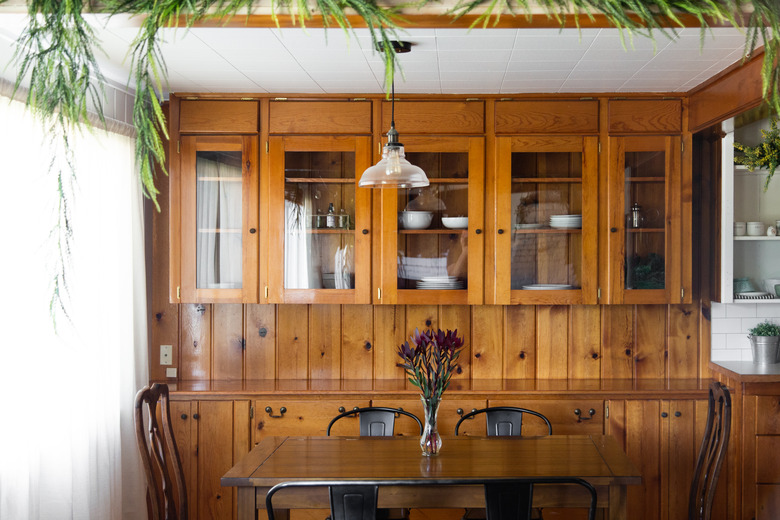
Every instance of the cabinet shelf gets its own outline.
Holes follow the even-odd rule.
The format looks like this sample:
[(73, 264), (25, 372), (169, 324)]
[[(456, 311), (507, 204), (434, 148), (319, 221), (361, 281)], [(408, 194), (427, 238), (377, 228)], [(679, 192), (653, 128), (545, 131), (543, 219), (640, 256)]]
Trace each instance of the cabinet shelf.
[(219, 233), (220, 234), (241, 234), (242, 230), (235, 228), (220, 228), (214, 229), (202, 228), (198, 229), (198, 233), (211, 234)]
[(307, 228), (307, 233), (316, 234), (350, 234), (354, 233), (355, 229), (347, 229), (343, 228), (329, 229), (327, 228), (323, 229), (311, 228)]
[(524, 177), (518, 178), (516, 177), (511, 179), (513, 183), (578, 183), (582, 184), (582, 178), (577, 178), (563, 177), (559, 178), (555, 177), (546, 178), (542, 177), (536, 178)]
[(661, 183), (665, 182), (665, 178), (660, 176), (650, 176), (646, 177), (629, 177), (625, 179), (625, 183)]
[(629, 233), (640, 233), (644, 232), (653, 233), (661, 233), (665, 232), (665, 228), (628, 228), (626, 231)]
[(239, 176), (233, 177), (207, 176), (209, 177), (198, 177), (197, 180), (199, 182), (228, 182), (241, 183), (243, 180), (243, 178)]
[(519, 229), (513, 230), (513, 234), (564, 234), (581, 233), (583, 229), (579, 228), (567, 228), (563, 229), (551, 228), (543, 228), (541, 229)]
[(444, 228), (440, 229), (429, 229), (411, 230), (401, 229), (397, 231), (401, 234), (458, 234), (467, 233), (469, 229), (455, 229)]
[(429, 178), (430, 184), (468, 184), (469, 180), (466, 176), (461, 178)]
[(328, 184), (354, 184), (356, 179), (352, 178), (310, 178), (290, 177), (286, 177), (285, 180), (286, 183), (305, 183)]
[(780, 243), (780, 236), (735, 236), (733, 241), (775, 241)]

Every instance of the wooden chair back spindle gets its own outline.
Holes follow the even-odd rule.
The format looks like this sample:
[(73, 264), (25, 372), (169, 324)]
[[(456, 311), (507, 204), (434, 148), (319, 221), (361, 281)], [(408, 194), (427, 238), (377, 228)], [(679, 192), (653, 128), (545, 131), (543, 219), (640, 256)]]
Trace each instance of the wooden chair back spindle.
[(689, 500), (689, 520), (710, 520), (715, 493), (721, 467), (726, 455), (730, 436), (731, 418), (731, 403), (730, 394), (726, 386), (719, 382), (715, 382), (710, 385), (709, 393), (707, 422), (694, 473)]
[(188, 519), (186, 490), (180, 456), (173, 433), (169, 404), (169, 392), (167, 384), (155, 384), (140, 389), (136, 397), (134, 415), (137, 441), (147, 481), (147, 505), (150, 520), (184, 520)]

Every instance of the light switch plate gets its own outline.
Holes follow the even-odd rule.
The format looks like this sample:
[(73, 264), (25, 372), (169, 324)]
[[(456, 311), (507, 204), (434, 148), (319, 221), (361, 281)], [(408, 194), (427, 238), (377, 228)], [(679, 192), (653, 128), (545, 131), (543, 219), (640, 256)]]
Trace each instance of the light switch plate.
[(166, 377), (170, 378), (174, 378), (177, 377), (177, 369), (175, 368), (167, 368), (166, 371)]
[(172, 365), (172, 345), (160, 345), (160, 365)]

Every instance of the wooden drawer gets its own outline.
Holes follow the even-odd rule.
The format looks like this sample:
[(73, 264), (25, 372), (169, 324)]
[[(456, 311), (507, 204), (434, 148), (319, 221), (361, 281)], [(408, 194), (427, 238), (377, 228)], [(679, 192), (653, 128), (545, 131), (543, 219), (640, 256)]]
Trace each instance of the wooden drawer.
[(678, 99), (659, 99), (657, 100), (610, 100), (608, 106), (608, 131), (612, 134), (629, 133), (638, 134), (678, 133), (682, 131), (682, 101)]
[(759, 396), (755, 398), (756, 400), (756, 433), (760, 435), (763, 434), (776, 434), (780, 435), (780, 397), (774, 396)]
[[(255, 408), (252, 429), (252, 441), (255, 445), (262, 438), (269, 436), (322, 436), (326, 435), (327, 426), (334, 417), (340, 413), (339, 408), (349, 409), (368, 406), (369, 401), (351, 398), (338, 400), (306, 400), (288, 399), (258, 400), (253, 403)], [(343, 419), (333, 426), (332, 435), (357, 435), (358, 430), (357, 419)], [(287, 410), (283, 413), (279, 413), (282, 406)], [(354, 429), (350, 423), (354, 420)], [(270, 411), (265, 410), (270, 407)]]
[(325, 134), (329, 135), (340, 134), (370, 134), (372, 129), (372, 113), (370, 101), (271, 101), (270, 106), (270, 116), (269, 131), (273, 134)]
[(182, 100), (180, 106), (179, 126), (180, 133), (227, 133), (236, 134), (257, 133), (259, 129), (258, 120), (258, 101), (196, 100)]
[[(553, 434), (558, 435), (583, 434), (602, 434), (604, 430), (604, 402), (599, 400), (489, 400), (489, 406), (514, 406), (531, 409), (544, 415), (551, 421)], [(535, 417), (524, 418), (523, 425), (523, 435), (541, 435), (546, 433), (546, 425), (539, 419)], [(575, 414), (575, 410), (580, 410), (580, 415)], [(591, 409), (594, 413), (590, 414)]]
[[(463, 415), (474, 409), (480, 409), (486, 407), (486, 402), (482, 400), (474, 400), (448, 399), (446, 394), (440, 405), (437, 420), (439, 421), (437, 426), (440, 434), (446, 436), (454, 435), (455, 425), (461, 416), (457, 410), (462, 410)], [(400, 407), (414, 414), (424, 423), (424, 417), (421, 399), (397, 401), (372, 400), (372, 406)], [(418, 435), (417, 426), (411, 419), (401, 417), (405, 421), (396, 423), (395, 433), (403, 435)], [(466, 421), (470, 424), (461, 425), (460, 434), (485, 435), (484, 423), (477, 424), (473, 421)]]
[[(484, 119), (484, 101), (403, 101), (395, 100), (395, 118), (396, 128), (400, 135), (400, 141), (404, 143), (404, 135), (419, 134), (483, 134), (485, 130)], [(391, 120), (391, 104), (388, 100), (382, 103), (382, 117), (381, 128), (383, 133), (389, 129)]]
[(557, 133), (594, 134), (599, 132), (599, 102), (595, 100), (562, 100), (558, 101), (548, 100), (527, 101), (496, 101), (495, 116), (495, 133), (500, 134), (538, 134)]

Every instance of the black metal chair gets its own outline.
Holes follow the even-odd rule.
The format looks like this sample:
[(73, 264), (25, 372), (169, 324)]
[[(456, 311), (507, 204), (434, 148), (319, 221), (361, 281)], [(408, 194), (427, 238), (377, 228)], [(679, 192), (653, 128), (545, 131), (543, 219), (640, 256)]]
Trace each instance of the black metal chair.
[(400, 415), (404, 415), (413, 419), (419, 425), (419, 434), (422, 435), (423, 430), (423, 426), (419, 418), (413, 414), (404, 410), (386, 407), (364, 407), (342, 412), (331, 420), (327, 428), (327, 435), (330, 436), (332, 427), (337, 421), (346, 417), (358, 416), (359, 420), (359, 430), (360, 436), (392, 436), (394, 432), (395, 419)]
[(706, 426), (695, 469), (690, 492), (689, 503), (689, 520), (710, 520), (715, 492), (721, 467), (726, 456), (730, 434), (731, 420), (731, 403), (730, 394), (726, 386), (719, 382), (713, 382), (709, 388), (708, 411)]
[(478, 410), (474, 410), (462, 416), (455, 426), (455, 435), (459, 435), (459, 430), (461, 423), (479, 414), (486, 414), (487, 436), (522, 436), (522, 421), (525, 414), (532, 415), (541, 418), (547, 426), (549, 435), (552, 435), (552, 427), (550, 421), (541, 413), (528, 409), (516, 407), (490, 407)]
[(378, 488), (382, 486), (439, 485), (484, 485), (487, 520), (529, 520), (531, 516), (534, 486), (538, 484), (564, 484), (579, 485), (586, 489), (590, 497), (588, 520), (595, 520), (597, 501), (597, 494), (595, 488), (585, 480), (577, 478), (532, 478), (530, 479), (508, 479), (495, 481), (434, 479), (421, 482), (412, 480), (386, 481), (294, 481), (277, 484), (268, 491), (266, 498), (266, 507), (269, 520), (275, 520), (273, 509), (273, 496), (280, 490), (297, 487), (329, 487), (331, 518), (335, 520), (376, 520)]
[(134, 417), (137, 444), (140, 452), (147, 482), (147, 499), (148, 519), (153, 520), (186, 520), (188, 517), (186, 488), (181, 461), (172, 429), (169, 405), (169, 392), (167, 384), (155, 384), (140, 389), (136, 395)]

